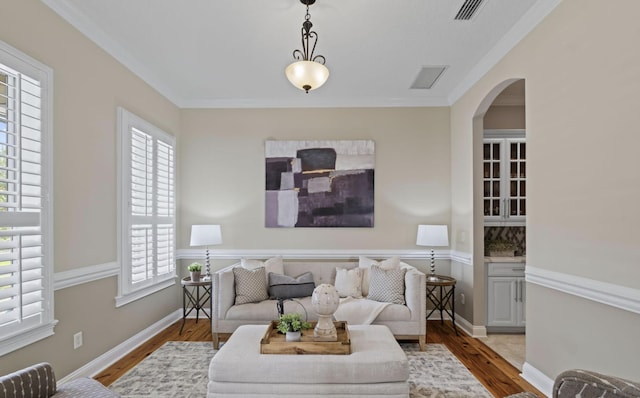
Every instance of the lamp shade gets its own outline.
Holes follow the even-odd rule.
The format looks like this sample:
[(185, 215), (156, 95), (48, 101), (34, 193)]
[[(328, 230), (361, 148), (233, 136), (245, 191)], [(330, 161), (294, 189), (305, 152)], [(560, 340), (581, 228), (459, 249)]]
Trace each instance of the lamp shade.
[(324, 65), (314, 61), (298, 61), (292, 63), (285, 69), (285, 73), (289, 81), (296, 87), (306, 91), (313, 90), (323, 85), (327, 80), (329, 76), (329, 69)]
[(192, 225), (191, 231), (190, 246), (199, 246), (214, 245), (221, 244), (222, 242), (220, 225)]
[(447, 225), (419, 225), (417, 235), (416, 245), (423, 246), (430, 246), (434, 247), (439, 246), (448, 246), (448, 230)]

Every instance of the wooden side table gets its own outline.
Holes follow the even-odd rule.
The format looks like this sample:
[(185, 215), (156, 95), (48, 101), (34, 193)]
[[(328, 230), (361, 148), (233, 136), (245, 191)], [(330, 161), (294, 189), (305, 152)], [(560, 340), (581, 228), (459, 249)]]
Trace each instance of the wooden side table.
[(448, 276), (436, 275), (436, 279), (434, 280), (427, 277), (426, 283), (427, 291), (427, 299), (435, 306), (427, 315), (427, 319), (436, 311), (440, 311), (441, 323), (444, 324), (443, 314), (446, 313), (451, 317), (454, 330), (458, 337), (458, 333), (455, 322), (455, 291), (456, 279)]
[[(197, 282), (193, 282), (190, 277), (184, 277), (181, 281), (183, 292), (183, 318), (181, 328), (179, 334), (181, 334), (183, 330), (187, 316), (194, 310), (196, 310), (196, 323), (198, 322), (200, 310), (206, 315), (208, 319), (211, 319), (210, 309), (207, 313), (207, 303), (211, 303), (212, 283), (211, 279), (207, 280), (201, 280)], [(191, 305), (190, 309), (187, 305)]]

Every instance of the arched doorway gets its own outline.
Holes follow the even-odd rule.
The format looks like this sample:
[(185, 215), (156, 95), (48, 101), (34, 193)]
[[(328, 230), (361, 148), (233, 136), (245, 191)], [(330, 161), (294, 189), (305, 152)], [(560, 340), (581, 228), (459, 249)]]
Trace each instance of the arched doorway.
[[(490, 337), (482, 340), (515, 366), (520, 368), (524, 362), (524, 300), (525, 296), (524, 265), (526, 226), (526, 157), (525, 128), (525, 81), (521, 79), (508, 79), (497, 85), (485, 97), (474, 114), (473, 124), (474, 240), (474, 325), (484, 325)], [(485, 261), (488, 255), (485, 251), (486, 243), (510, 242), (514, 244), (516, 257), (493, 258), (489, 266)], [(517, 268), (522, 272), (508, 277), (497, 273), (501, 268), (508, 269), (510, 273)]]

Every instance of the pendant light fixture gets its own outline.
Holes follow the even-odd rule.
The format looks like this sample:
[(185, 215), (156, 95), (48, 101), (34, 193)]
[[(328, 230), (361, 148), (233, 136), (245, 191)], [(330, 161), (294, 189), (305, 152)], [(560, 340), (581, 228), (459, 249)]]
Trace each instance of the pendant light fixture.
[(293, 56), (296, 61), (292, 63), (285, 69), (285, 73), (289, 81), (296, 87), (303, 90), (307, 93), (323, 85), (327, 80), (329, 76), (329, 71), (325, 65), (325, 57), (321, 55), (314, 55), (315, 48), (318, 40), (318, 36), (316, 32), (312, 30), (313, 25), (310, 20), (309, 6), (315, 3), (315, 0), (300, 0), (302, 4), (306, 5), (306, 12), (305, 19), (302, 25), (301, 33), (302, 37), (302, 51), (298, 49), (294, 50)]

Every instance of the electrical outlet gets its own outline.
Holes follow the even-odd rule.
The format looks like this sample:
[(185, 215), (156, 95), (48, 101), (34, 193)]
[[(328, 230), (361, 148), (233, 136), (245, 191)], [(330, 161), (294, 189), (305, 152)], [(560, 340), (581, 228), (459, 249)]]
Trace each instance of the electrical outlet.
[(460, 295), (460, 302), (463, 306), (465, 303), (465, 296), (462, 292)]
[(73, 338), (74, 346), (74, 350), (77, 349), (83, 345), (83, 336), (82, 332), (77, 332), (79, 333), (74, 334)]

